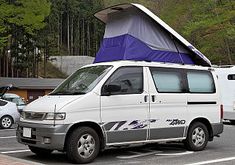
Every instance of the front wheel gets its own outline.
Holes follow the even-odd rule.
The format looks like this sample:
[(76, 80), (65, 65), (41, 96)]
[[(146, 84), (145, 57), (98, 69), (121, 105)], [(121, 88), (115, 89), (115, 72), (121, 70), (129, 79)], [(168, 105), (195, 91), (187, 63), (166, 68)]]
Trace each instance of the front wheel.
[(100, 148), (100, 142), (99, 137), (95, 130), (89, 127), (80, 127), (78, 128), (72, 132), (68, 138), (66, 146), (66, 150), (68, 159), (74, 163), (87, 163), (91, 162), (95, 159), (99, 152)]
[(206, 126), (203, 123), (199, 122), (194, 122), (189, 128), (187, 137), (184, 143), (187, 149), (190, 150), (195, 151), (199, 151), (203, 150), (206, 146), (208, 142), (209, 136), (208, 130)]

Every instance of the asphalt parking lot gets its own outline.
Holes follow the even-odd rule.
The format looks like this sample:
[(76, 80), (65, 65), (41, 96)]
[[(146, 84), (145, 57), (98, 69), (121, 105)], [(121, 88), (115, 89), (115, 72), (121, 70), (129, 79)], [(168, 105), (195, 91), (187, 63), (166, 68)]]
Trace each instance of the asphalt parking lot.
[[(208, 143), (206, 150), (198, 152), (192, 152), (185, 150), (182, 144), (174, 143), (154, 144), (150, 144), (142, 146), (137, 146), (129, 148), (123, 148), (106, 150), (98, 156), (92, 164), (97, 165), (106, 165), (113, 164), (117, 165), (122, 164), (137, 164), (141, 165), (145, 164), (152, 165), (158, 164), (167, 165), (172, 164), (179, 165), (183, 164), (188, 165), (217, 164), (224, 165), (231, 164), (235, 164), (235, 126), (228, 123), (225, 123), (224, 131), (220, 138), (215, 138), (213, 142)], [(38, 157), (28, 150), (27, 146), (25, 146), (16, 142), (15, 129), (8, 129), (6, 130), (0, 129), (0, 154), (8, 156), (12, 158), (20, 160), (27, 161), (26, 164), (36, 164), (63, 165), (70, 164), (67, 159), (65, 153), (53, 152), (51, 156), (45, 157)]]

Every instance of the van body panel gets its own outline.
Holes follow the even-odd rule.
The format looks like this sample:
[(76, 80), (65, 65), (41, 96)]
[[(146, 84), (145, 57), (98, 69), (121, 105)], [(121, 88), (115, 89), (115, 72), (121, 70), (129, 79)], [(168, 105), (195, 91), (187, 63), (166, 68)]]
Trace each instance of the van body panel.
[[(104, 124), (105, 131), (107, 135), (107, 143), (111, 143), (115, 141), (111, 138), (113, 137), (116, 139), (118, 139), (114, 136), (120, 136), (117, 134), (122, 134), (121, 139), (118, 140), (118, 142), (122, 142), (132, 138), (128, 137), (128, 136), (131, 132), (132, 133), (132, 137), (136, 132), (137, 131), (141, 133), (141, 135), (139, 135), (137, 140), (146, 140), (147, 138), (147, 132), (148, 124), (147, 120), (148, 114), (148, 103), (144, 103), (144, 98), (145, 94), (140, 94), (138, 95), (128, 95), (120, 97), (121, 96), (101, 96), (101, 115), (102, 121), (105, 125)], [(108, 129), (106, 125), (106, 124), (110, 123), (111, 121), (114, 125), (112, 127)], [(122, 105), (120, 105), (120, 102), (122, 102)]]
[(45, 112), (52, 112), (56, 110), (56, 111), (60, 111), (62, 107), (63, 108), (66, 105), (83, 96), (78, 95), (72, 96), (73, 95), (66, 96), (68, 95), (56, 96), (49, 96), (47, 95), (40, 98), (39, 98), (32, 102), (28, 104), (24, 110), (27, 111)]
[[(101, 119), (104, 124), (104, 128), (107, 136), (106, 142), (109, 143), (119, 142), (138, 141), (142, 141), (147, 139), (148, 125), (149, 125), (148, 118), (149, 104), (147, 100), (145, 100), (148, 95), (147, 90), (147, 85), (143, 85), (143, 90), (139, 93), (135, 91), (130, 91), (130, 93), (126, 92), (121, 92), (115, 95), (103, 96), (100, 97), (101, 101)], [(130, 67), (124, 68), (120, 67), (121, 69), (125, 69), (122, 71), (127, 73), (129, 68), (133, 70), (126, 76), (130, 77), (120, 77), (121, 81), (123, 81), (126, 79), (132, 83), (138, 83), (134, 81), (139, 81), (135, 77), (135, 68), (131, 68)], [(141, 70), (142, 80), (142, 84), (147, 84), (143, 67), (137, 67)], [(128, 83), (125, 82), (121, 84), (125, 87), (122, 87), (128, 90)], [(117, 74), (119, 77), (118, 68), (117, 71), (113, 73), (113, 75)], [(110, 81), (112, 81), (112, 77), (110, 77)], [(133, 78), (129, 78), (132, 76), (133, 74)], [(110, 127), (110, 123), (113, 125)], [(133, 136), (134, 133), (137, 136)], [(109, 125), (109, 127), (106, 126)]]
[[(156, 82), (155, 77), (159, 73), (161, 72), (162, 68), (159, 68), (151, 67), (152, 70), (147, 70), (149, 77), (149, 84), (150, 88), (149, 92), (150, 94), (150, 118), (156, 120), (156, 123), (150, 122), (150, 140), (162, 139), (173, 138), (178, 138), (183, 137), (185, 129), (187, 118), (187, 107), (186, 103), (187, 97), (184, 93), (160, 93), (157, 91), (160, 84), (156, 84), (159, 82)], [(164, 77), (159, 77), (159, 79), (163, 78), (164, 80)]]
[(92, 122), (97, 123), (97, 124), (101, 122), (100, 117), (100, 100), (99, 98), (100, 96), (93, 92), (90, 92), (86, 94), (81, 96), (81, 97), (67, 105), (66, 108), (66, 119), (65, 124), (77, 123), (81, 122), (85, 122), (89, 121)]

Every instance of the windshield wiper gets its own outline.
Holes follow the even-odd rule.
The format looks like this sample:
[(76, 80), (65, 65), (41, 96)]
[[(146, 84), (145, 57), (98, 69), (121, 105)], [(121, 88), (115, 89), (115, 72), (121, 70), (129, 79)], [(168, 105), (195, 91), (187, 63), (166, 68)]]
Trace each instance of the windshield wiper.
[(70, 95), (72, 93), (65, 91), (61, 91), (57, 92), (51, 93), (48, 95)]
[(71, 95), (77, 95), (86, 94), (86, 92), (75, 92), (71, 93)]
[(59, 92), (61, 91), (49, 94), (50, 95), (76, 95), (87, 94), (84, 92), (73, 92), (63, 91)]

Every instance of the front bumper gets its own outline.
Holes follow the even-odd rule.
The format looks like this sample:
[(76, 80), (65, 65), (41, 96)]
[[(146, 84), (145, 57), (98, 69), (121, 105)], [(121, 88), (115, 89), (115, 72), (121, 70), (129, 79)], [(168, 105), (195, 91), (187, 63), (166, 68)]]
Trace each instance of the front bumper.
[[(64, 145), (66, 134), (70, 126), (71, 125), (55, 125), (41, 124), (29, 123), (23, 122), (19, 122), (18, 125), (16, 133), (17, 138), (18, 142), (26, 145), (33, 146), (40, 148), (55, 150), (62, 150), (64, 149)], [(31, 134), (32, 134), (31, 138), (25, 137), (23, 137), (23, 128), (31, 128)], [(50, 139), (50, 143), (44, 141), (45, 138), (49, 138)]]

